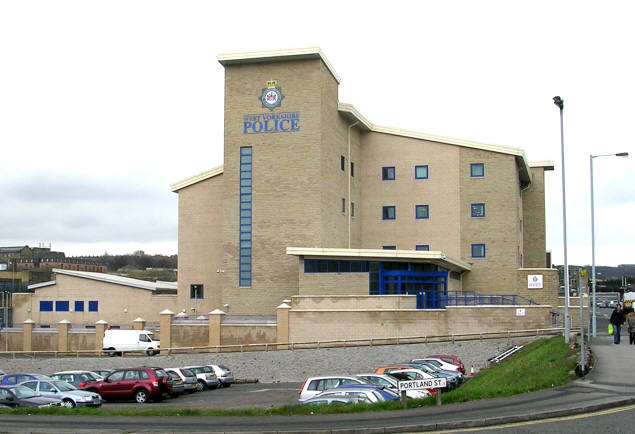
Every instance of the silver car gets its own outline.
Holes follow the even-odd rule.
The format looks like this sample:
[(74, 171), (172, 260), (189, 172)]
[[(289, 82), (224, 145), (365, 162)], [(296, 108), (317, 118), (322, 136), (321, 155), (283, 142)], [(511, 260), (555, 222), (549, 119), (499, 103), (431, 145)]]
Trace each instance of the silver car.
[(179, 377), (182, 381), (184, 387), (184, 391), (189, 393), (196, 392), (198, 388), (198, 383), (196, 374), (192, 371), (188, 369), (184, 368), (168, 368), (164, 370), (169, 374), (171, 372)]
[(197, 390), (202, 391), (206, 389), (215, 389), (219, 386), (220, 382), (213, 370), (207, 366), (187, 366), (182, 368), (190, 370), (197, 376), (198, 385)]
[[(357, 376), (378, 387), (383, 387), (396, 393), (399, 393), (398, 380), (394, 377), (390, 375), (386, 374), (381, 374), (370, 373), (366, 374), (358, 374)], [(432, 395), (426, 390), (407, 390), (405, 395), (409, 398), (416, 399), (423, 399)]]
[(62, 401), (62, 405), (68, 408), (74, 408), (78, 406), (97, 407), (102, 406), (102, 399), (100, 395), (96, 393), (78, 389), (74, 386), (64, 381), (58, 380), (29, 380), (20, 384), (45, 397), (58, 399)]

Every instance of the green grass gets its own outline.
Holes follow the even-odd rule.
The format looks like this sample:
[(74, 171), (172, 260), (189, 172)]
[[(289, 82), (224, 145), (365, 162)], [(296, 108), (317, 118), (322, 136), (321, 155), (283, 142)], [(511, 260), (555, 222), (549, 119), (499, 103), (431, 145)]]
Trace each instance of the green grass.
[[(459, 402), (507, 396), (560, 386), (567, 383), (571, 380), (569, 373), (575, 368), (578, 352), (570, 349), (565, 343), (562, 335), (547, 339), (538, 339), (500, 364), (482, 371), (460, 388), (443, 394), (443, 403)], [(119, 416), (251, 416), (327, 414), (394, 410), (402, 408), (400, 401), (392, 401), (373, 404), (350, 404), (336, 403), (328, 405), (293, 405), (263, 409), (186, 409), (166, 408), (122, 409), (86, 408), (70, 409), (53, 407), (49, 408), (20, 408), (13, 410), (0, 410), (0, 414), (86, 415)], [(435, 398), (428, 398), (423, 400), (408, 400), (408, 407), (412, 408), (431, 405), (435, 405)]]

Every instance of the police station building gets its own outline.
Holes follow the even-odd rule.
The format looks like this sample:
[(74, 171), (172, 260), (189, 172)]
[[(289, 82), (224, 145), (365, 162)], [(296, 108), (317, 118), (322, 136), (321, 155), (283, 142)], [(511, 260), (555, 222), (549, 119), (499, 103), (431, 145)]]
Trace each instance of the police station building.
[(536, 301), (557, 303), (557, 280), (546, 259), (544, 181), (545, 171), (554, 169), (552, 161), (528, 162), (522, 149), (443, 137), (375, 125), (363, 117), (353, 106), (338, 101), (339, 76), (319, 48), (219, 55), (218, 59), (225, 69), (224, 165), (172, 184), (171, 189), (179, 195), (179, 264), (177, 309), (205, 313), (218, 308), (233, 314), (271, 315), (283, 300), (296, 296), (357, 296), (407, 294), (416, 296), (416, 309), (443, 309), (450, 296), (461, 294), (520, 295)]

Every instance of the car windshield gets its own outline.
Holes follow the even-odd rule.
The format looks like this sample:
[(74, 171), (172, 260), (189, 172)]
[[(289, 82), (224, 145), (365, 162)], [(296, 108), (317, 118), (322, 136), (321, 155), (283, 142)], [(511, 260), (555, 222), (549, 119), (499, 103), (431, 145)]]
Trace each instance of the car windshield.
[(207, 373), (211, 373), (215, 372), (210, 368), (211, 367), (205, 366), (201, 368), (202, 370), (202, 372)]
[(220, 369), (225, 371), (228, 372), (231, 370), (225, 366), (221, 365), (218, 365), (218, 366)]
[(52, 381), (54, 382), (50, 382), (56, 386), (61, 392), (65, 392), (74, 390), (78, 389), (74, 386), (64, 381)]
[(172, 371), (167, 371), (168, 374), (171, 378), (176, 379), (180, 379), (180, 376), (176, 373)]
[(31, 398), (39, 395), (31, 389), (27, 387), (23, 386), (15, 386), (10, 388), (11, 391), (19, 398)]
[(188, 369), (181, 369), (181, 373), (182, 372), (184, 376), (189, 377), (195, 377), (196, 375), (192, 370)]

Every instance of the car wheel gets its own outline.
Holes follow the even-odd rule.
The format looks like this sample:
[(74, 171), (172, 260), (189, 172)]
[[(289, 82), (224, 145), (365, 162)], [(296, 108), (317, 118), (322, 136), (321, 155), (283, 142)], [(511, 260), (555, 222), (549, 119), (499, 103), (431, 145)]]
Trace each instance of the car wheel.
[(67, 408), (75, 408), (76, 404), (70, 399), (65, 399), (63, 400), (62, 401), (62, 405)]
[(155, 354), (154, 350), (150, 349), (146, 350), (146, 356), (151, 356), (155, 355)]
[(114, 348), (109, 348), (108, 355), (110, 357), (115, 357), (117, 354), (115, 350), (114, 352)]
[(202, 391), (206, 390), (207, 387), (204, 381), (202, 380), (197, 380), (197, 391), (201, 392)]
[(142, 404), (147, 402), (149, 398), (148, 394), (145, 390), (141, 389), (140, 389), (135, 392), (135, 399), (137, 403)]

